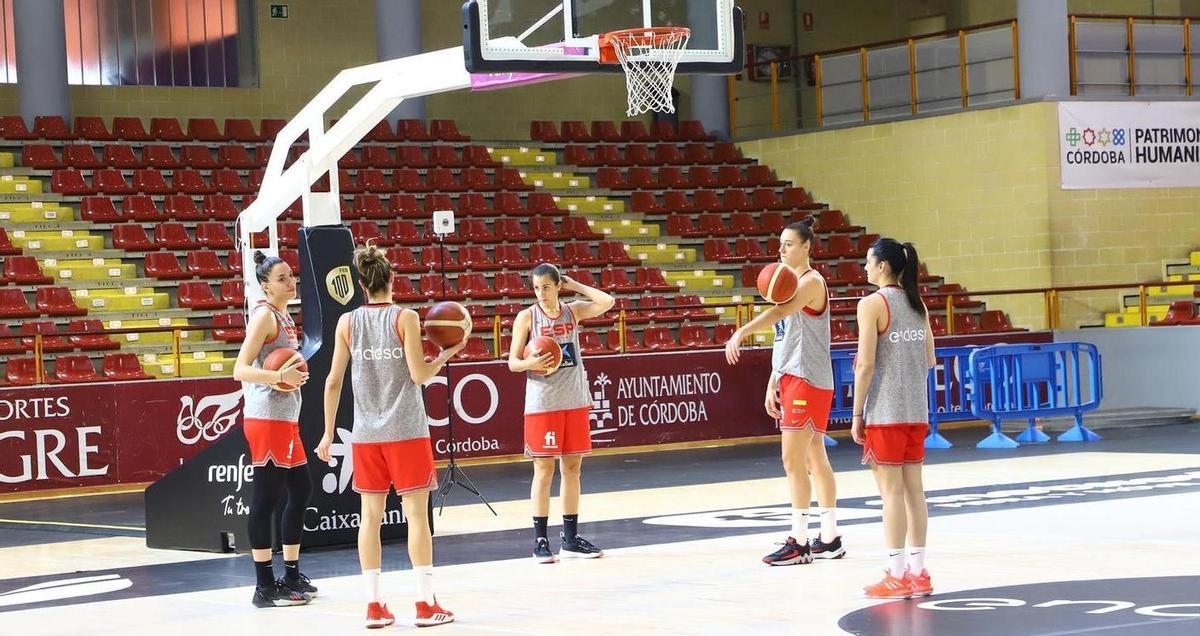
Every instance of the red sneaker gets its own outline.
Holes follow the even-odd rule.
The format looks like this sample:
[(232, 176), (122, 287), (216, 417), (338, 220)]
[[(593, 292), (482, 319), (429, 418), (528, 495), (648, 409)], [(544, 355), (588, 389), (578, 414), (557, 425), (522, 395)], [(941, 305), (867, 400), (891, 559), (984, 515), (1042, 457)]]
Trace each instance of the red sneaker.
[(434, 603), (430, 604), (419, 602), (415, 603), (416, 609), (415, 624), (419, 627), (435, 626), (450, 623), (454, 621), (454, 614), (451, 612), (440, 607), (435, 598)]
[(371, 602), (368, 606), (366, 620), (366, 627), (370, 629), (381, 628), (391, 625), (395, 622), (393, 614), (389, 611), (386, 605), (378, 602)]
[(878, 583), (868, 586), (864, 588), (865, 596), (872, 599), (906, 599), (912, 597), (913, 591), (908, 581), (908, 578), (903, 576), (899, 578), (892, 576), (889, 571), (885, 571), (885, 577)]
[(931, 595), (933, 591), (930, 574), (924, 568), (919, 574), (913, 575), (910, 571), (906, 569), (905, 576), (905, 580), (910, 587), (914, 596), (926, 597)]

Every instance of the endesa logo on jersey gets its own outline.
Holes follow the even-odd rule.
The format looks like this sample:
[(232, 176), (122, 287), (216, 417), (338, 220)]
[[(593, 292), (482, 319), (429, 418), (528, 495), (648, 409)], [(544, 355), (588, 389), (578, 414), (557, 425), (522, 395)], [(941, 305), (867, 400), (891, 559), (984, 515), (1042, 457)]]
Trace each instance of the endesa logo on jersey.
[(892, 331), (888, 336), (889, 341), (893, 343), (908, 342), (924, 342), (926, 334), (924, 329), (913, 329), (909, 330), (902, 330)]
[(352, 359), (359, 360), (373, 361), (382, 360), (399, 360), (404, 358), (404, 349), (397, 347), (388, 348), (384, 347), (360, 349), (351, 351)]
[(569, 323), (565, 324), (556, 324), (539, 327), (538, 332), (538, 336), (559, 337), (568, 337), (574, 334), (575, 327), (575, 323)]

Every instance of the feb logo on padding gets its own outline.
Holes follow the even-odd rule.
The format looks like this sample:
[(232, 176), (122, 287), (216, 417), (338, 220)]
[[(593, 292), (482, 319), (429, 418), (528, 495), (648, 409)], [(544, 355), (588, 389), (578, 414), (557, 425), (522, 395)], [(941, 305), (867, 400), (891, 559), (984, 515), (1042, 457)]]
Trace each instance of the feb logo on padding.
[(349, 266), (339, 266), (329, 271), (325, 279), (327, 290), (331, 297), (339, 303), (343, 305), (347, 305), (353, 297), (351, 270)]

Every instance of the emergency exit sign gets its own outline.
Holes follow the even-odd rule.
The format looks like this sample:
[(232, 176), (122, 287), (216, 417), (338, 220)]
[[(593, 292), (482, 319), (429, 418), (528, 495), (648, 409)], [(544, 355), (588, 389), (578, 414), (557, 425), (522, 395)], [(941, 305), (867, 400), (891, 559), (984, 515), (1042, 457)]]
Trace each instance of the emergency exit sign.
[(270, 18), (283, 19), (288, 18), (288, 5), (284, 4), (269, 4)]

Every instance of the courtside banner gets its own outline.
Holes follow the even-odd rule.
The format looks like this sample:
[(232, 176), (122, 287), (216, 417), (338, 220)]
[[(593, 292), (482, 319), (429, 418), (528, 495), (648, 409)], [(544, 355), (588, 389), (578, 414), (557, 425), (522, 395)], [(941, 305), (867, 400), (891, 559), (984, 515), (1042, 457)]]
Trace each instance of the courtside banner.
[(1062, 189), (1159, 188), (1200, 187), (1200, 102), (1062, 102), (1058, 103), (1061, 182)]

